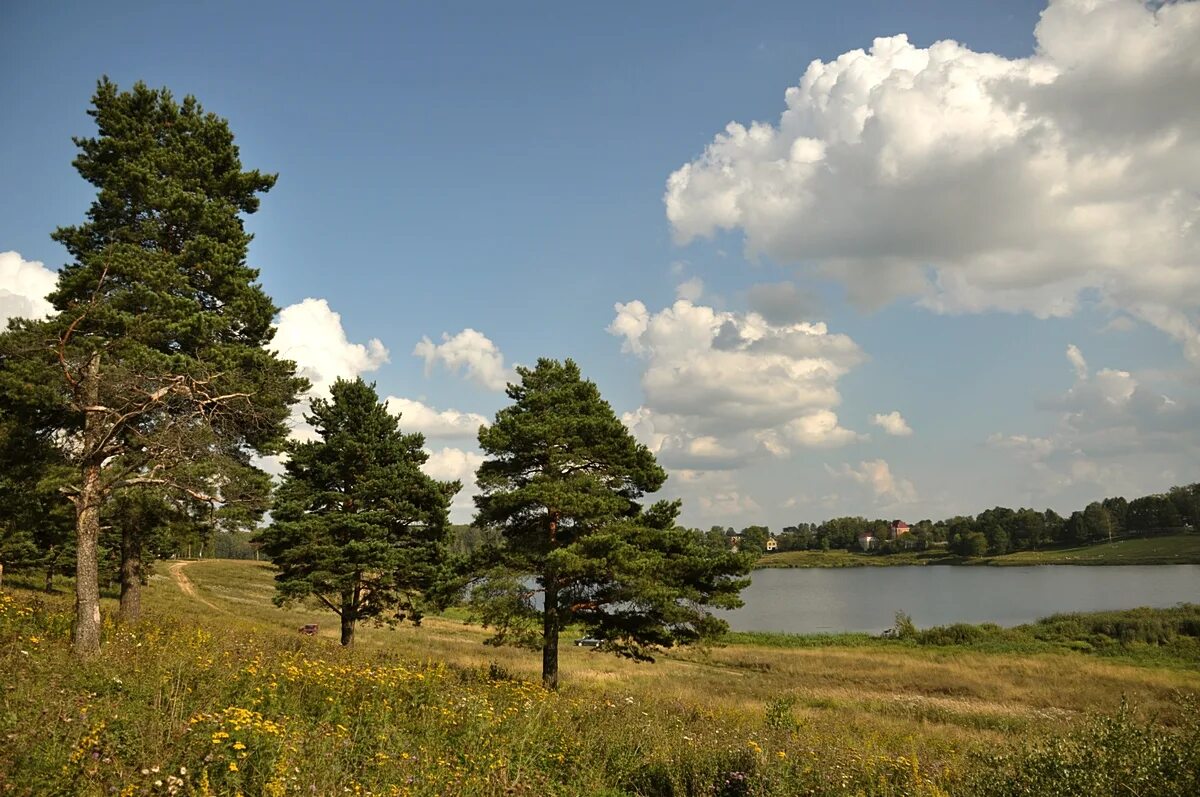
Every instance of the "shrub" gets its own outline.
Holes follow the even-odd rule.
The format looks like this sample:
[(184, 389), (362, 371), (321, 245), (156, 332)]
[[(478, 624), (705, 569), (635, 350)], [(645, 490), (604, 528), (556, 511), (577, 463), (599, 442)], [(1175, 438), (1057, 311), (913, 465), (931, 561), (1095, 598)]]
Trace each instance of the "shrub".
[(1134, 794), (1146, 797), (1193, 797), (1200, 792), (1200, 714), (1193, 700), (1185, 705), (1183, 726), (1173, 729), (1154, 723), (1138, 721), (1124, 701), (1115, 715), (1093, 716), (1082, 726), (1064, 735), (1039, 742), (1013, 756), (997, 755), (986, 758), (978, 768), (968, 792), (986, 797), (1016, 797), (1020, 795), (1055, 795), (1059, 797), (1103, 797)]

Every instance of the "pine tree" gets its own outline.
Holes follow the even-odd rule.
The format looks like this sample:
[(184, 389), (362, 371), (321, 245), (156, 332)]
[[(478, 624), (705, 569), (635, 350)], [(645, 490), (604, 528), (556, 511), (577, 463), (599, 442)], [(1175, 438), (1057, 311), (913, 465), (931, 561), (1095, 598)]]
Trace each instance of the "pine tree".
[[(607, 650), (641, 659), (650, 659), (655, 647), (689, 642), (721, 633), (727, 626), (708, 611), (708, 607), (736, 608), (750, 565), (749, 558), (707, 545), (701, 533), (675, 526), (680, 502), (658, 502), (646, 509), (639, 500), (662, 487), (667, 475), (647, 448), (635, 440), (591, 382), (583, 379), (575, 362), (540, 359), (535, 369), (517, 368), (522, 381), (507, 388), (513, 404), (499, 411), (493, 424), (480, 430), (479, 444), (488, 457), (478, 470), (477, 525), (501, 529), (505, 544), (494, 552), (494, 568), (471, 593), (483, 620), (497, 629), (493, 643), (540, 644), (543, 658), (542, 677), (546, 688), (557, 689), (559, 633), (569, 624), (578, 623)], [(540, 609), (527, 585), (529, 575), (536, 579), (541, 596)]]
[(228, 125), (189, 96), (178, 104), (169, 92), (137, 84), (127, 93), (105, 78), (98, 85), (90, 112), (98, 127), (97, 137), (74, 139), (80, 151), (73, 165), (98, 191), (83, 224), (60, 228), (52, 235), (71, 255), (50, 298), (56, 312), (48, 320), (15, 322), (0, 342), (0, 397), (3, 411), (39, 429), (54, 429), (78, 474), (72, 493), (76, 517), (76, 612), (73, 634), (75, 654), (86, 657), (100, 650), (97, 554), (101, 511), (115, 491), (136, 486), (171, 487), (201, 500), (226, 504), (262, 498), (237, 493), (253, 454), (276, 451), (285, 439), (288, 410), (306, 383), (294, 376), (294, 366), (268, 350), (275, 307), (256, 281), (259, 272), (245, 264), (249, 236), (241, 216), (258, 210), (258, 195), (270, 189), (276, 177), (243, 169)]
[(341, 617), (341, 644), (351, 645), (358, 621), (371, 620), (391, 623), (406, 617), (419, 624), (425, 601), (442, 593), (439, 588), (446, 577), (445, 546), (449, 501), (462, 485), (436, 481), (419, 470), (427, 459), (422, 434), (402, 434), (398, 419), (380, 402), (373, 386), (360, 380), (338, 380), (331, 389), (331, 398), (313, 400), (308, 420), (319, 439), (293, 445), (272, 514), (273, 524), (256, 538), (278, 569), (276, 602), (281, 605), (313, 596)]

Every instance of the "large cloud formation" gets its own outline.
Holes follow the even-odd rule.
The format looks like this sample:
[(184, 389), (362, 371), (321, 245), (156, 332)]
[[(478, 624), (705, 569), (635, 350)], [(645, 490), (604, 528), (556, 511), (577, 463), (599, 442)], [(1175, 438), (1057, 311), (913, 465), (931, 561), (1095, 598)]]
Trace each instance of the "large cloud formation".
[(1036, 48), (1032, 57), (1013, 59), (973, 51), (951, 40), (917, 48), (903, 35), (876, 39), (872, 47), (810, 64), (798, 86), (790, 87), (779, 123), (729, 124), (699, 158), (670, 175), (665, 196), (666, 212), (680, 243), (724, 229), (743, 231), (748, 252), (815, 269), (842, 281), (857, 301), (870, 305), (909, 295), (935, 311), (951, 313), (999, 310), (1056, 316), (1071, 315), (1085, 290), (1181, 341), (1186, 357), (1200, 364), (1200, 48), (1200, 2), (1143, 3), (1138, 0), (1051, 0), (1035, 30)]
[(56, 285), (58, 273), (44, 267), (43, 263), (36, 261), (26, 261), (15, 251), (0, 252), (0, 329), (4, 329), (11, 318), (21, 318), (40, 319), (50, 314), (54, 307), (45, 299)]
[(388, 351), (379, 339), (371, 339), (366, 345), (350, 342), (343, 327), (340, 314), (332, 310), (325, 299), (308, 298), (282, 309), (271, 346), (282, 357), (296, 362), (299, 374), (309, 379), (312, 384), (310, 396), (328, 397), (329, 389), (338, 378), (353, 378), (363, 373), (376, 370), (388, 361)]
[(641, 379), (645, 404), (624, 417), (626, 424), (670, 466), (702, 470), (736, 467), (763, 450), (782, 457), (794, 446), (828, 448), (858, 440), (860, 435), (841, 426), (833, 409), (841, 402), (836, 381), (864, 358), (858, 346), (848, 336), (830, 333), (824, 323), (771, 324), (760, 314), (723, 312), (683, 299), (654, 314), (639, 300), (618, 304), (608, 332), (623, 339), (623, 349), (645, 361)]

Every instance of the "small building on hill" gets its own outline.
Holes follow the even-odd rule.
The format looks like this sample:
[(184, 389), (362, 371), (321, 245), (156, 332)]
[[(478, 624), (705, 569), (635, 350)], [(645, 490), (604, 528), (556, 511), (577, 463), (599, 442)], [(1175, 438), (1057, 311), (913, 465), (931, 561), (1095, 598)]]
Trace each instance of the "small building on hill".
[(775, 552), (778, 548), (778, 541), (774, 536), (770, 536), (767, 540), (765, 544), (765, 550), (768, 552)]
[(858, 534), (857, 539), (859, 546), (864, 552), (872, 549), (875, 545), (876, 539), (874, 535), (865, 531)]
[(901, 520), (893, 520), (889, 527), (889, 539), (894, 540), (899, 539), (902, 535), (910, 533), (911, 529), (910, 525)]

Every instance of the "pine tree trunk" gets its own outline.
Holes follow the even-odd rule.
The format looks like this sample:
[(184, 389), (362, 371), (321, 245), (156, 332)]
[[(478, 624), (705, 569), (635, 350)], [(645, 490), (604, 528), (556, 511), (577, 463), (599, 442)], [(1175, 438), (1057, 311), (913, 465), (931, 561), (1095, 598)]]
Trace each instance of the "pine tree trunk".
[[(543, 575), (544, 601), (543, 606), (543, 665), (542, 670), (543, 686), (550, 690), (558, 690), (558, 647), (559, 635), (558, 590), (557, 576), (552, 567), (546, 566)], [(549, 511), (548, 535), (550, 550), (554, 550), (557, 544), (557, 535), (559, 515), (556, 510)]]
[(3, 564), (4, 563), (0, 562), (0, 589), (2, 589), (3, 585)]
[(77, 520), (77, 552), (75, 618), (73, 633), (73, 651), (77, 657), (86, 658), (98, 653), (100, 646), (100, 614), (97, 551), (100, 528), (99, 506), (100, 502), (100, 464), (96, 462), (87, 464), (84, 468), (83, 486), (78, 497)]
[(342, 597), (341, 620), (341, 646), (351, 646), (354, 640), (356, 616), (351, 593), (345, 592)]
[(140, 619), (141, 601), (141, 594), (140, 590), (142, 574), (141, 541), (132, 530), (123, 530), (121, 539), (120, 596), (119, 618), (122, 623), (135, 623)]
[(558, 690), (558, 652), (559, 630), (557, 576), (550, 568), (545, 571), (543, 618), (542, 680), (544, 687), (551, 690)]
[[(97, 548), (100, 529), (101, 481), (101, 456), (95, 449), (99, 446), (101, 433), (97, 411), (85, 409), (84, 448), (85, 458), (82, 470), (82, 485), (76, 500), (77, 555), (75, 617), (72, 633), (73, 651), (77, 657), (85, 658), (98, 654), (100, 646), (100, 617)], [(96, 407), (99, 401), (99, 355), (94, 355), (83, 372), (83, 402), (86, 408)]]

